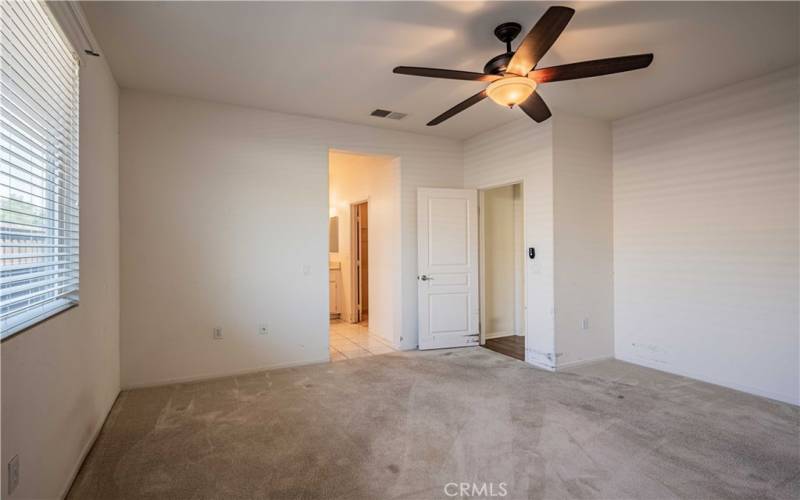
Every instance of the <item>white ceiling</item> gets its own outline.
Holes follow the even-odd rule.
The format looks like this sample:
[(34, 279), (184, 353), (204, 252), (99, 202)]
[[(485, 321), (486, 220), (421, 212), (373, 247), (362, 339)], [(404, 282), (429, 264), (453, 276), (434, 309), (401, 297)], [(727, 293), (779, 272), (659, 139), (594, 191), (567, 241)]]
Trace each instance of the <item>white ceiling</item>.
[[(435, 127), (424, 126), (430, 119), (481, 89), (483, 84), (421, 78), (392, 74), (393, 66), (410, 65), (481, 71), (485, 62), (505, 49), (492, 35), (493, 27), (504, 21), (517, 21), (526, 33), (551, 3), (525, 2), (467, 2), (463, 3), (353, 2), (291, 3), (263, 2), (83, 2), (83, 8), (120, 85), (286, 112), (463, 139), (522, 116), (521, 111), (505, 109), (487, 100)], [(798, 3), (734, 2), (563, 2), (578, 11), (539, 67), (583, 60), (649, 52), (656, 56), (648, 69), (586, 80), (544, 84), (538, 89), (552, 109), (611, 120), (798, 63), (800, 50)], [(367, 116), (375, 107), (409, 113), (405, 120), (395, 121)]]

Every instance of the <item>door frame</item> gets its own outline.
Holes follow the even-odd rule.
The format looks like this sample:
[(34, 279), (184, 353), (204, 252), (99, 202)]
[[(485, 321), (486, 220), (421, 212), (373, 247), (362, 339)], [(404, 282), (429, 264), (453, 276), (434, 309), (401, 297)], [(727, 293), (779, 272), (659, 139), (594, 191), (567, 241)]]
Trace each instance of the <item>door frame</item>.
[(486, 326), (485, 258), (485, 242), (484, 238), (485, 228), (485, 192), (489, 190), (516, 185), (520, 185), (520, 191), (522, 223), (522, 241), (523, 245), (522, 262), (522, 310), (521, 315), (522, 329), (525, 333), (525, 359), (527, 363), (528, 341), (529, 337), (527, 311), (528, 307), (527, 302), (528, 291), (527, 286), (527, 233), (525, 207), (525, 182), (523, 178), (518, 178), (495, 184), (478, 186), (478, 220), (479, 226), (478, 230), (479, 250), (479, 299), (480, 309), (479, 332), (479, 345), (485, 345)]
[[(358, 293), (359, 282), (358, 281), (358, 244), (359, 240), (357, 214), (357, 206), (366, 203), (367, 205), (367, 214), (369, 214), (369, 196), (365, 199), (350, 203), (349, 207), (350, 213), (350, 303), (349, 319), (351, 323), (359, 323), (361, 320), (361, 312), (359, 308)], [(369, 273), (366, 279), (369, 280)], [(372, 287), (368, 286), (368, 290)]]

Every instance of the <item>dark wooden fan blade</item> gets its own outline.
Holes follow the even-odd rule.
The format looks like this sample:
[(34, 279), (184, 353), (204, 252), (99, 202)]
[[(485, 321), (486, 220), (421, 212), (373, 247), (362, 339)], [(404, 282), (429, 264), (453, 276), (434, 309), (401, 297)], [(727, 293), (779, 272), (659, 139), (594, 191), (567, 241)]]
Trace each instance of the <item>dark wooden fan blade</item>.
[(456, 105), (427, 123), (427, 126), (433, 126), (438, 124), (463, 111), (487, 97), (486, 90), (482, 90), (482, 91)]
[(525, 77), (535, 66), (554, 43), (569, 22), (575, 11), (567, 7), (554, 6), (549, 8), (525, 37), (509, 63), (506, 72)]
[(502, 78), (502, 75), (496, 75), (473, 72), (432, 68), (400, 66), (393, 69), (393, 73), (400, 74), (437, 78), (474, 81), (490, 82)]
[(653, 54), (632, 55), (573, 63), (545, 68), (537, 69), (529, 73), (528, 77), (533, 79), (538, 83), (561, 81), (599, 76), (629, 71), (648, 67), (653, 59)]
[(537, 122), (542, 122), (551, 117), (551, 113), (548, 107), (541, 97), (538, 92), (534, 92), (529, 98), (522, 103), (518, 105), (527, 115)]

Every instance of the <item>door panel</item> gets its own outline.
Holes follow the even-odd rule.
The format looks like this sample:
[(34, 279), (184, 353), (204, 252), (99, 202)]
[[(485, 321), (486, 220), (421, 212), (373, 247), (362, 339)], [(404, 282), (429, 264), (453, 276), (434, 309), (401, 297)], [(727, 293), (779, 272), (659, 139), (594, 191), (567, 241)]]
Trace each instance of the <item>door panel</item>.
[(428, 210), (429, 228), (429, 261), (431, 265), (438, 266), (467, 265), (469, 261), (469, 255), (468, 241), (469, 201), (462, 199), (442, 199), (430, 198)]
[(460, 189), (418, 188), (418, 287), (419, 309), (419, 348), (426, 349), (456, 347), (478, 345), (478, 324), (479, 320), (478, 295), (478, 270), (477, 191)]
[(429, 293), (430, 327), (431, 334), (435, 336), (439, 334), (464, 331), (468, 329), (469, 307), (469, 300), (468, 294), (454, 293)]

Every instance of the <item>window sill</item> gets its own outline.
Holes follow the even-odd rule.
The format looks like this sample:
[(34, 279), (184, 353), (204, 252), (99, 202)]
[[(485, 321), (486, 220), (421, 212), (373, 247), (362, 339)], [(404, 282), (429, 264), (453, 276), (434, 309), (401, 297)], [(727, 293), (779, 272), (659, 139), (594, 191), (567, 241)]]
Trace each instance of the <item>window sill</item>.
[(79, 306), (79, 302), (71, 302), (49, 311), (45, 314), (34, 317), (10, 329), (10, 332), (4, 332), (0, 343), (4, 343), (8, 340), (12, 338), (62, 314), (70, 310)]

